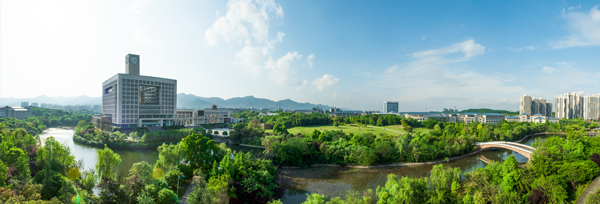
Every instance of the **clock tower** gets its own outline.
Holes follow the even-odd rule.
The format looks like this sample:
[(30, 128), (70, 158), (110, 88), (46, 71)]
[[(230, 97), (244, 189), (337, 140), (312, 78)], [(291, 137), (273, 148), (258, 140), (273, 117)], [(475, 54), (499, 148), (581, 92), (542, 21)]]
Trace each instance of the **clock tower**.
[(135, 75), (139, 76), (140, 74), (140, 59), (139, 55), (131, 54), (127, 54), (126, 57), (126, 74)]

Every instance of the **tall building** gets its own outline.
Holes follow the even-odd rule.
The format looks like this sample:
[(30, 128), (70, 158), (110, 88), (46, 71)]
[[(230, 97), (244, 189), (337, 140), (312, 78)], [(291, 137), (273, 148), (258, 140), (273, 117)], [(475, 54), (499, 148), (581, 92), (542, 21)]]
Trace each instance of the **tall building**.
[(583, 108), (584, 102), (583, 98), (580, 94), (574, 93), (566, 93), (562, 96), (557, 96), (555, 99), (555, 104), (556, 108), (555, 110), (556, 118), (564, 118), (569, 119), (582, 117), (584, 116), (583, 112)]
[(131, 127), (138, 126), (148, 127), (169, 126), (174, 124), (173, 116), (176, 112), (176, 108), (177, 100), (176, 96), (177, 90), (177, 80), (140, 75), (140, 59), (139, 55), (129, 54), (126, 57), (125, 74), (119, 73), (112, 77), (102, 83), (102, 111), (104, 115), (110, 117), (110, 120), (114, 126), (123, 127)]
[(28, 107), (29, 106), (29, 102), (21, 102), (21, 107)]
[(552, 103), (547, 102), (547, 100), (543, 98), (533, 98), (526, 94), (520, 97), (520, 101), (519, 114), (523, 114), (524, 113), (528, 115), (528, 116), (532, 116), (539, 113), (543, 116), (550, 117), (552, 117)]
[(398, 113), (399, 107), (399, 102), (395, 101), (384, 101), (383, 104), (383, 113)]
[(93, 111), (96, 112), (101, 112), (101, 106), (99, 105), (94, 105), (93, 107)]
[(584, 96), (584, 119), (589, 120), (596, 119), (600, 118), (600, 95), (590, 95), (588, 96)]
[(34, 102), (30, 105), (34, 107), (39, 107), (38, 103), (37, 102)]

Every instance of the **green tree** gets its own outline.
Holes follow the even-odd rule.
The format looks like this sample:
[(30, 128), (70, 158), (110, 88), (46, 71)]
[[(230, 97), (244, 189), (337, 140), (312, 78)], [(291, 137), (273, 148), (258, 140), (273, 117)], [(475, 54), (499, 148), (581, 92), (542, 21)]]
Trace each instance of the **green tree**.
[(5, 187), (6, 185), (7, 173), (8, 171), (6, 166), (2, 161), (1, 159), (0, 162), (0, 187)]
[(169, 171), (175, 169), (178, 164), (182, 161), (183, 157), (183, 153), (182, 149), (183, 143), (179, 144), (164, 144), (160, 145), (157, 149), (159, 153), (159, 157), (154, 167), (157, 168), (161, 168), (167, 171)]
[(204, 171), (211, 167), (213, 162), (223, 157), (220, 154), (219, 149), (214, 140), (209, 139), (209, 138), (199, 134), (193, 134), (189, 135), (181, 141), (181, 146), (183, 153), (185, 159), (190, 162), (190, 165), (194, 168), (202, 168)]
[(98, 157), (98, 161), (96, 165), (96, 170), (102, 179), (111, 179), (115, 177), (114, 171), (115, 173), (117, 169), (117, 168), (121, 162), (120, 156), (116, 153), (115, 153), (109, 148), (105, 146), (106, 147), (102, 150), (97, 150)]
[(159, 192), (156, 200), (158, 204), (172, 204), (177, 202), (177, 196), (172, 190), (165, 188), (159, 191)]
[(600, 204), (600, 189), (597, 189), (596, 191), (587, 195), (585, 200), (585, 204)]
[(145, 161), (141, 161), (143, 162), (134, 163), (130, 169), (129, 172), (129, 178), (127, 179), (131, 179), (136, 176), (140, 179), (144, 186), (147, 185), (152, 184), (154, 181), (152, 174), (153, 169), (152, 166)]
[(328, 198), (324, 195), (322, 195), (315, 193), (311, 193), (313, 194), (307, 195), (308, 196), (305, 202), (301, 203), (304, 204), (325, 204), (325, 200)]
[(204, 176), (201, 172), (200, 174), (197, 178), (196, 176), (192, 182), (196, 184), (194, 187), (192, 192), (188, 195), (188, 200), (187, 198), (186, 203), (191, 204), (211, 204), (212, 202), (212, 196), (207, 188), (207, 187)]

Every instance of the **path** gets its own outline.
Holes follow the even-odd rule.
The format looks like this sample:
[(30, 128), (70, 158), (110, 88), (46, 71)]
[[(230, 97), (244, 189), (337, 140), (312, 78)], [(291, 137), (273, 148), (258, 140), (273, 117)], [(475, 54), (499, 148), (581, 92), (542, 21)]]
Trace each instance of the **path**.
[(598, 189), (600, 189), (600, 176), (597, 176), (588, 186), (582, 193), (582, 194), (577, 201), (576, 204), (583, 204), (585, 203), (585, 199), (587, 195), (592, 193), (596, 191)]
[(188, 196), (194, 189), (196, 185), (196, 182), (193, 182), (194, 181), (199, 177), (195, 176), (194, 176), (191, 184), (190, 185), (186, 191), (184, 195), (179, 202), (181, 204), (185, 204), (188, 198)]
[(366, 126), (369, 127), (373, 127), (382, 129), (387, 130), (393, 132), (400, 133), (398, 134), (403, 134), (405, 133), (393, 130), (386, 128), (379, 127), (375, 126)]

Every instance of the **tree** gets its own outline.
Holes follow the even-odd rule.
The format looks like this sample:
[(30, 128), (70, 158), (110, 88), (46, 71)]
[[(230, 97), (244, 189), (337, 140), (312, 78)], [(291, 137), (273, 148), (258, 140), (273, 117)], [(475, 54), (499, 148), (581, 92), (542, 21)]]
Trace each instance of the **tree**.
[(0, 162), (0, 187), (5, 187), (6, 185), (7, 173), (8, 171), (6, 166), (2, 161), (1, 159)]
[(185, 159), (190, 162), (190, 166), (194, 168), (202, 168), (204, 171), (211, 167), (213, 162), (223, 157), (220, 154), (219, 149), (214, 140), (209, 139), (209, 138), (199, 134), (192, 134), (183, 139), (180, 144), (182, 149), (183, 154)]
[(111, 179), (115, 177), (115, 173), (118, 167), (122, 160), (121, 160), (119, 155), (115, 153), (109, 148), (105, 146), (106, 147), (102, 150), (97, 150), (98, 156), (98, 162), (96, 165), (96, 170), (102, 179)]
[(99, 195), (101, 203), (106, 204), (125, 204), (129, 201), (129, 197), (125, 191), (121, 186), (118, 181), (111, 179), (107, 179), (103, 180), (103, 185), (102, 190)]
[(227, 136), (228, 134), (228, 132), (227, 131), (223, 131), (222, 134), (222, 135)]
[(167, 171), (175, 169), (176, 167), (181, 161), (183, 157), (183, 153), (179, 144), (164, 144), (160, 146), (157, 149), (159, 153), (159, 157), (154, 167), (157, 168), (162, 168), (162, 169)]
[(127, 179), (132, 179), (137, 176), (140, 180), (143, 185), (149, 185), (153, 183), (154, 181), (152, 174), (153, 169), (152, 166), (145, 161), (141, 161), (143, 162), (134, 163), (129, 171), (129, 178)]
[(260, 121), (257, 119), (252, 119), (248, 124), (248, 128), (256, 130), (260, 130), (262, 128), (260, 124)]
[(412, 127), (408, 125), (403, 125), (403, 128), (405, 132), (410, 133), (413, 131)]
[(187, 198), (186, 203), (191, 204), (210, 204), (212, 200), (212, 196), (207, 188), (206, 181), (205, 183), (204, 175), (201, 173), (198, 177), (194, 177), (193, 183), (197, 184), (194, 187), (192, 192), (188, 195), (188, 200)]
[(177, 202), (177, 196), (172, 190), (165, 188), (159, 191), (159, 192), (156, 200), (158, 204), (172, 204), (176, 202)]
[(219, 134), (219, 132), (218, 131), (214, 131), (213, 134)]

